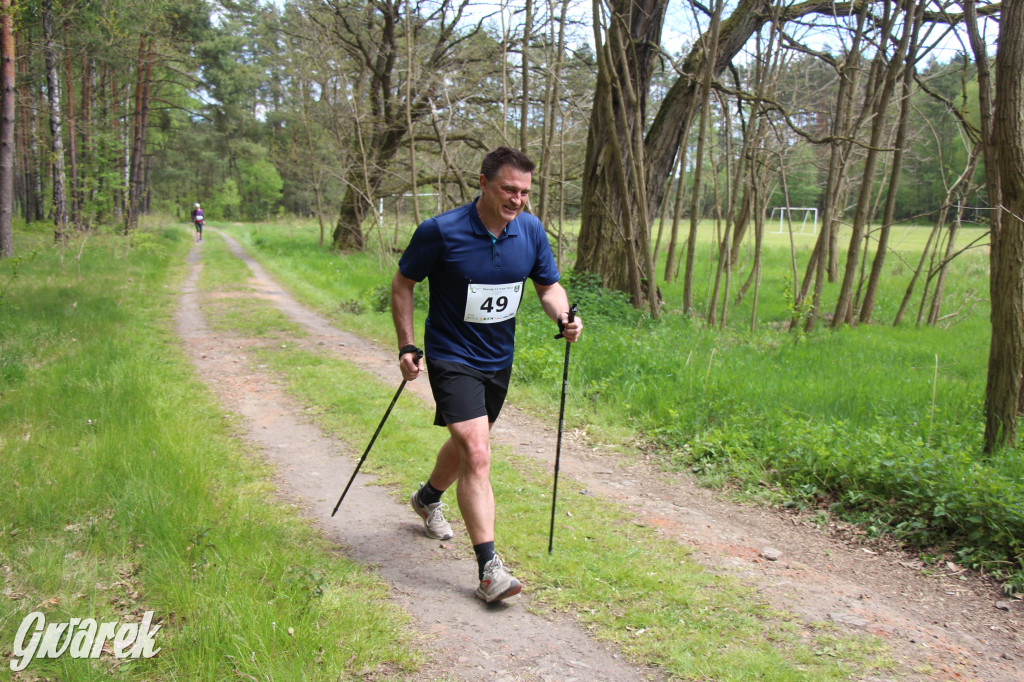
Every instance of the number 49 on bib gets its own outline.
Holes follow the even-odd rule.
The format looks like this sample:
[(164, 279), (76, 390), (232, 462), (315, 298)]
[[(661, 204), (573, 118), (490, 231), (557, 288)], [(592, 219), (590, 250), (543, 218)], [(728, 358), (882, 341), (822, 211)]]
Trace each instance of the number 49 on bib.
[(464, 320), (467, 322), (489, 324), (503, 321), (514, 318), (520, 305), (524, 282), (515, 282), (510, 284), (485, 285), (472, 283), (468, 285)]

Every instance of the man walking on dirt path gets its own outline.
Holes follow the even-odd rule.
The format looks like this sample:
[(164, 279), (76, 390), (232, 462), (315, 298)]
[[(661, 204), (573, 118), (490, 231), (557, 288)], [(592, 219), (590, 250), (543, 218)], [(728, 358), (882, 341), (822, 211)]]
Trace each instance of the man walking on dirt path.
[[(428, 538), (449, 539), (453, 531), (443, 515), (442, 493), (457, 481), (457, 501), (477, 557), (479, 585), (475, 596), (492, 603), (518, 594), (523, 586), (504, 566), (494, 547), (495, 503), (489, 478), (491, 455), (489, 432), (498, 416), (507, 392), (514, 352), (515, 320), (526, 278), (531, 278), (545, 313), (558, 323), (568, 341), (577, 342), (583, 326), (579, 317), (568, 323), (569, 302), (541, 222), (524, 211), (529, 194), (535, 165), (523, 152), (500, 146), (484, 156), (479, 177), (480, 195), (473, 202), (424, 221), (415, 231), (392, 282), (392, 313), (397, 335), (401, 371), (405, 380), (415, 380), (425, 368), (436, 404), (435, 425), (448, 427), (450, 437), (441, 447), (428, 481), (411, 496), (410, 504), (423, 520)], [(426, 359), (417, 361), (413, 318), (415, 285), (425, 279), (429, 281), (430, 301), (424, 337)]]

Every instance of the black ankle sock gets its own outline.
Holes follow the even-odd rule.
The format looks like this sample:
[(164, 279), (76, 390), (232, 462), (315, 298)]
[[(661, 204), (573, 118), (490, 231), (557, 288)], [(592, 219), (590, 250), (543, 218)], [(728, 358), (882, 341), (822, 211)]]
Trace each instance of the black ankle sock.
[(494, 542), (491, 541), (478, 544), (473, 546), (476, 556), (478, 564), (478, 579), (482, 579), (485, 564), (495, 557)]
[(419, 500), (422, 505), (429, 505), (439, 502), (444, 491), (435, 489), (428, 480), (419, 491)]

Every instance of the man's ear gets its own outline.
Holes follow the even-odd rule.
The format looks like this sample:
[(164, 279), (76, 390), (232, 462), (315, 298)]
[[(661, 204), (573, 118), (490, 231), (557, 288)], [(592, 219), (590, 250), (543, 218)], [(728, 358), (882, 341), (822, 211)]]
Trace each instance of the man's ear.
[(481, 173), (479, 176), (479, 185), (482, 192), (485, 188), (487, 183), (487, 179), (485, 175), (486, 174)]

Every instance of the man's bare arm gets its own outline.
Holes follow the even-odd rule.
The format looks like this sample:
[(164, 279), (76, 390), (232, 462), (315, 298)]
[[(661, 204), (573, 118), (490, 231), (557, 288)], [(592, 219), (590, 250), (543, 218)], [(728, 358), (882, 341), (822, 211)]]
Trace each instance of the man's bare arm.
[(561, 285), (557, 282), (551, 285), (541, 285), (534, 283), (541, 304), (547, 315), (553, 320), (562, 324), (562, 332), (567, 340), (571, 342), (577, 341), (582, 331), (583, 324), (578, 314), (570, 324), (568, 320), (569, 303), (567, 294)]
[[(396, 272), (391, 285), (391, 301), (392, 315), (397, 337), (398, 349), (415, 344), (413, 310), (414, 312), (414, 288), (417, 282), (404, 276), (400, 272)], [(404, 379), (411, 381), (415, 379), (424, 368), (424, 363), (421, 357), (418, 362), (414, 353), (406, 353), (400, 357), (400, 366)]]

